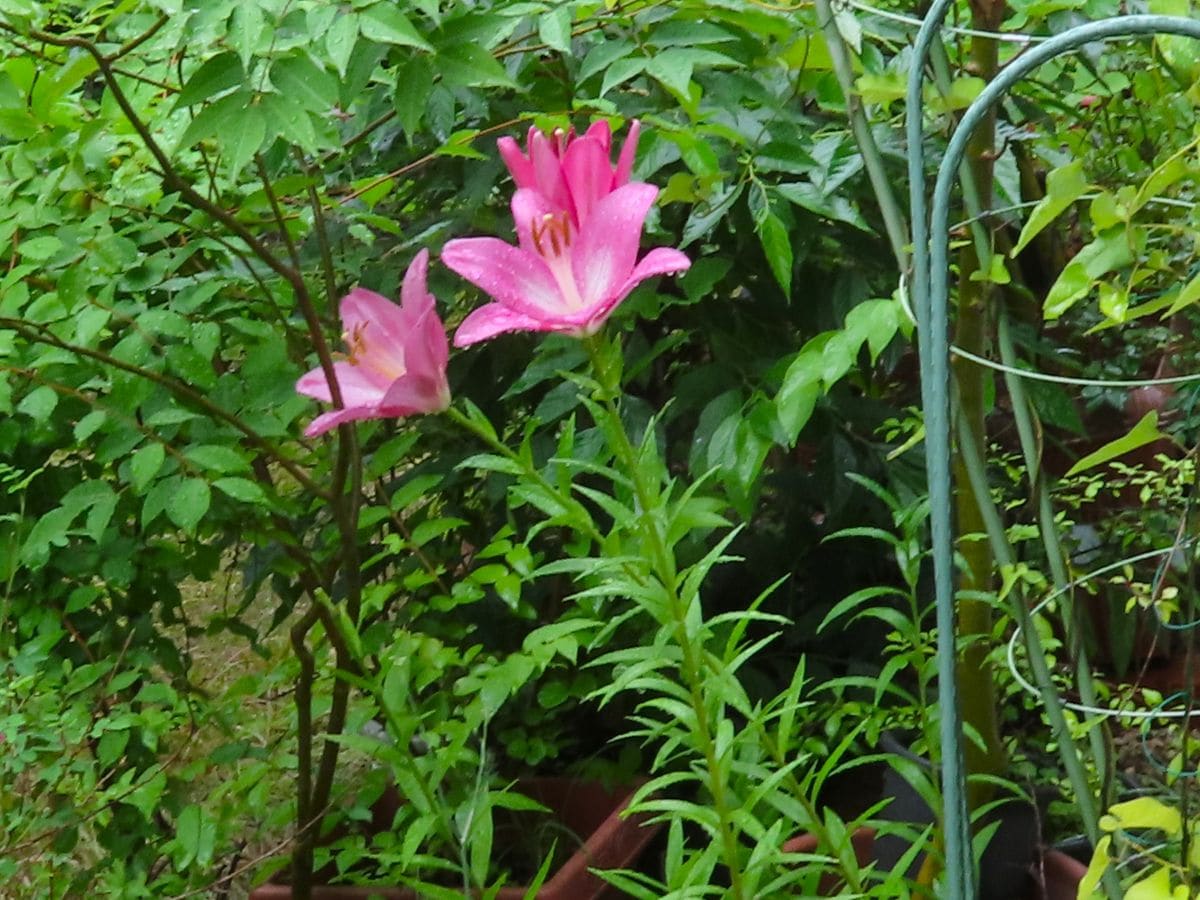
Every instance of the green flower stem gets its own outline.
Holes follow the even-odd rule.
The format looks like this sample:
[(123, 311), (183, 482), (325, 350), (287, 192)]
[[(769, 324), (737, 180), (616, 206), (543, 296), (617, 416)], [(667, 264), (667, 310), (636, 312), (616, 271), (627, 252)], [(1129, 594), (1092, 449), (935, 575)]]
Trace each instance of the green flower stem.
[(705, 702), (705, 687), (700, 656), (688, 633), (686, 607), (679, 594), (676, 565), (653, 512), (660, 506), (661, 497), (657, 488), (647, 478), (622, 420), (615, 398), (619, 393), (620, 371), (606, 356), (600, 335), (584, 339), (599, 386), (596, 399), (605, 409), (612, 423), (609, 433), (615, 441), (614, 453), (625, 467), (633, 485), (640, 513), (643, 537), (647, 541), (653, 566), (669, 598), (676, 640), (681, 652), (681, 673), (686, 683), (696, 724), (695, 731), (707, 767), (709, 787), (718, 821), (718, 828), (731, 881), (731, 894), (735, 898), (748, 900), (739, 858), (739, 846), (724, 782), (720, 775), (719, 761)]

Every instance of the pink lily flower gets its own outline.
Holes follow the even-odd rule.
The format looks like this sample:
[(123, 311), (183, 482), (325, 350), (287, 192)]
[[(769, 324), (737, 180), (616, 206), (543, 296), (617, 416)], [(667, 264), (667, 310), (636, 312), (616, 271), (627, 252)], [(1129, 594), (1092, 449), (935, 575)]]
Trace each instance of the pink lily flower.
[(556, 332), (578, 337), (594, 334), (635, 286), (649, 277), (683, 272), (691, 262), (680, 250), (656, 247), (637, 261), (638, 247), (644, 221), (659, 191), (649, 183), (627, 183), (598, 198), (582, 223), (577, 226), (569, 214), (536, 189), (522, 188), (515, 193), (511, 205), (518, 237), (518, 247), (491, 236), (450, 240), (443, 249), (442, 260), (451, 269), (490, 295), (495, 300), (471, 313), (458, 328), (453, 341), (459, 348), (511, 331)]
[(538, 190), (554, 210), (567, 210), (576, 229), (582, 226), (600, 199), (629, 182), (640, 130), (639, 121), (633, 120), (615, 166), (611, 164), (612, 133), (607, 121), (594, 122), (582, 137), (576, 136), (573, 129), (565, 132), (560, 129), (549, 135), (536, 128), (530, 128), (527, 140), (528, 154), (522, 152), (513, 137), (503, 137), (498, 142), (498, 149), (518, 188)]
[[(346, 422), (376, 418), (401, 417), (447, 409), (451, 399), (446, 377), (449, 342), (426, 285), (429, 253), (422, 249), (409, 266), (402, 285), (400, 306), (372, 291), (357, 288), (341, 300), (340, 311), (348, 357), (333, 364), (344, 407), (319, 415), (304, 432), (310, 438)], [(331, 390), (320, 366), (302, 376), (295, 385), (298, 392), (326, 403), (332, 402)]]

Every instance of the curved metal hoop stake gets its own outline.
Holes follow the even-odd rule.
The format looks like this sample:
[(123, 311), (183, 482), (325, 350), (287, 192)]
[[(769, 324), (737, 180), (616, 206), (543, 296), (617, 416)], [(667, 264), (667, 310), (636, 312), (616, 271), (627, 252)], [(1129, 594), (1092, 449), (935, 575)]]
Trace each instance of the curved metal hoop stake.
[(916, 305), (926, 437), (926, 461), (931, 507), (931, 530), (938, 632), (938, 676), (941, 711), (940, 732), (947, 898), (973, 900), (975, 891), (962, 747), (962, 731), (957, 690), (951, 480), (951, 443), (948, 308), (949, 203), (951, 193), (971, 135), (989, 111), (1020, 79), (1047, 61), (1095, 41), (1160, 33), (1200, 38), (1200, 22), (1180, 17), (1149, 15), (1122, 16), (1078, 26), (1042, 42), (1010, 63), (981, 93), (966, 110), (940, 164), (932, 201), (932, 217), (927, 216), (922, 138), (924, 70), (952, 0), (934, 0), (917, 36), (907, 89), (906, 124), (913, 247), (912, 293)]

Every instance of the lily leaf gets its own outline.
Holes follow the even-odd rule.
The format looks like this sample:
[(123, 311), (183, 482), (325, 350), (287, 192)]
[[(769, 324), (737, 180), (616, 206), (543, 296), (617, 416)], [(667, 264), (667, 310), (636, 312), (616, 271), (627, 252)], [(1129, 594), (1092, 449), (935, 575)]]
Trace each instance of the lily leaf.
[(1157, 410), (1151, 410), (1125, 435), (1105, 445), (1077, 461), (1066, 474), (1070, 477), (1082, 471), (1098, 466), (1157, 440), (1170, 437), (1158, 429)]

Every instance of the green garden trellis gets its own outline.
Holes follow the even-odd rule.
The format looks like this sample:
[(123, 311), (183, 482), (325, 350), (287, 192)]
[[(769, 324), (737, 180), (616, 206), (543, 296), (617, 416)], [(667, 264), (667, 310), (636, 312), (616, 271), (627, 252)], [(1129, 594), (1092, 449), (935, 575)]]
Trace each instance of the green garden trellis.
[[(945, 898), (971, 900), (975, 895), (956, 669), (955, 607), (951, 470), (951, 388), (949, 328), (949, 214), (952, 191), (971, 136), (993, 106), (1020, 80), (1047, 61), (1093, 42), (1163, 33), (1200, 39), (1200, 21), (1161, 15), (1127, 15), (1079, 25), (1033, 46), (1006, 66), (965, 111), (939, 165), (934, 189), (927, 208), (923, 142), (923, 88), (926, 66), (952, 0), (935, 0), (918, 31), (907, 89), (906, 129), (913, 247), (911, 289), (916, 313), (920, 354), (922, 403), (924, 410), (938, 640), (938, 677), (941, 709), (940, 738), (945, 860)], [(1049, 711), (1061, 718), (1061, 707)]]

